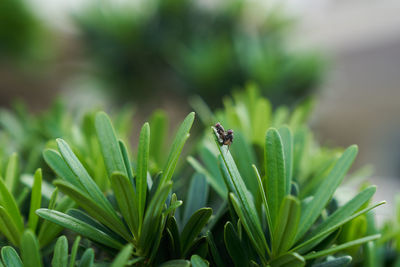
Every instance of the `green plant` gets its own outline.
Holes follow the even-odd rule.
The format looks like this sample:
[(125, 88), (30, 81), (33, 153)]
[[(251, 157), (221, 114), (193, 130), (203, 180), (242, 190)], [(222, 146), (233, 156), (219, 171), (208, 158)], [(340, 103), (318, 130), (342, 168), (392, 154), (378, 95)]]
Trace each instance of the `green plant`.
[[(69, 208), (73, 207), (74, 204), (68, 197), (58, 198), (57, 190), (52, 191), (51, 185), (44, 186), (42, 179), (42, 172), (39, 168), (33, 176), (26, 176), (22, 177), (19, 173), (18, 164), (18, 158), (15, 153), (10, 159), (6, 167), (4, 179), (0, 177), (0, 226), (1, 238), (5, 238), (7, 242), (12, 244), (17, 247), (21, 247), (25, 234), (28, 229), (32, 232), (29, 233), (31, 239), (35, 239), (41, 249), (45, 247), (57, 237), (63, 228), (48, 222), (39, 222), (39, 218), (35, 213), (36, 209), (40, 208), (42, 201), (48, 203), (48, 207), (60, 211), (65, 211)], [(30, 198), (28, 198), (30, 192)]]
[[(221, 97), (227, 94), (236, 86), (242, 86), (250, 80), (259, 84), (263, 94), (273, 99), (273, 103), (291, 103), (300, 97), (309, 94), (318, 82), (321, 71), (321, 60), (313, 53), (290, 52), (286, 47), (284, 36), (290, 21), (276, 9), (267, 10), (248, 1), (238, 0), (216, 4), (212, 9), (196, 1), (184, 0), (157, 0), (144, 3), (139, 7), (128, 4), (116, 4), (111, 1), (103, 1), (99, 6), (97, 2), (75, 17), (85, 47), (94, 64), (96, 71), (101, 73), (107, 83), (112, 83), (112, 87), (120, 90), (118, 96), (124, 100), (134, 95), (135, 99), (171, 92), (181, 95), (190, 95), (198, 94), (213, 106), (219, 106)], [(262, 10), (263, 15), (261, 20), (248, 20), (249, 10)]]
[[(12, 111), (6, 110), (0, 110), (0, 117), (1, 133), (3, 144), (2, 149), (0, 149), (0, 161), (4, 162), (7, 157), (16, 150), (20, 157), (19, 165), (22, 173), (33, 173), (38, 166), (43, 169), (45, 179), (49, 180), (54, 176), (47, 167), (42, 157), (42, 151), (46, 148), (55, 148), (56, 144), (53, 140), (57, 138), (62, 138), (68, 141), (74, 151), (76, 151), (79, 158), (100, 187), (104, 192), (109, 188), (109, 184), (105, 176), (106, 172), (103, 160), (100, 153), (100, 147), (97, 141), (95, 130), (93, 125), (94, 117), (96, 112), (83, 110), (77, 111), (73, 114), (69, 113), (63, 102), (59, 100), (53, 103), (51, 108), (39, 114), (32, 115), (23, 103), (16, 103)], [(120, 136), (122, 140), (127, 141), (131, 132), (130, 127), (133, 115), (133, 111), (131, 107), (122, 109), (113, 117)], [(80, 116), (79, 120), (75, 119)]]
[(73, 199), (85, 212), (71, 208), (67, 213), (63, 213), (49, 209), (37, 209), (37, 214), (42, 217), (74, 231), (112, 249), (121, 249), (126, 242), (133, 245), (134, 261), (143, 265), (150, 265), (163, 259), (157, 256), (166, 248), (158, 250), (164, 233), (164, 225), (169, 229), (176, 245), (181, 241), (179, 246), (174, 248), (174, 256), (185, 258), (193, 254), (189, 254), (204, 249), (204, 240), (196, 241), (198, 235), (211, 214), (211, 209), (201, 209), (194, 214), (180, 234), (174, 222), (174, 210), (182, 204), (171, 191), (172, 187), (171, 179), (180, 154), (194, 119), (194, 113), (189, 114), (179, 128), (171, 148), (168, 159), (162, 173), (152, 177), (148, 173), (150, 130), (149, 124), (145, 123), (142, 128), (139, 140), (138, 154), (135, 166), (133, 169), (124, 143), (116, 137), (114, 130), (107, 116), (103, 113), (97, 113), (95, 121), (96, 131), (113, 193), (111, 202), (106, 198), (65, 141), (61, 139), (57, 140), (59, 152), (52, 150), (45, 150), (44, 155), (45, 160), (61, 179), (53, 182), (59, 189)]
[[(226, 173), (226, 183), (230, 185), (229, 190), (229, 199), (239, 219), (236, 230), (229, 221), (225, 226), (225, 241), (228, 251), (238, 267), (244, 258), (235, 258), (244, 247), (249, 239), (254, 251), (246, 257), (246, 262), (252, 261), (257, 264), (258, 259), (263, 267), (268, 264), (272, 266), (304, 266), (306, 262), (333, 254), (347, 248), (358, 245), (377, 239), (380, 235), (374, 235), (350, 241), (346, 243), (334, 246), (336, 236), (335, 232), (347, 222), (384, 203), (383, 202), (358, 210), (371, 198), (375, 191), (375, 187), (368, 187), (351, 200), (321, 221), (315, 224), (323, 212), (353, 161), (357, 153), (357, 149), (354, 145), (347, 149), (337, 161), (311, 199), (299, 199), (297, 194), (291, 192), (291, 186), (292, 176), (287, 174), (294, 156), (284, 148), (291, 143), (291, 136), (284, 140), (276, 129), (271, 128), (267, 133), (265, 145), (265, 174), (261, 177), (255, 165), (252, 165), (258, 180), (258, 189), (257, 194), (251, 195), (246, 187), (233, 159), (226, 147), (221, 147), (217, 142), (220, 152), (221, 164)], [(241, 238), (237, 233), (245, 230), (247, 236)], [(255, 201), (261, 195), (261, 205)], [(317, 247), (321, 242), (323, 246)]]
[[(306, 122), (312, 106), (312, 101), (308, 100), (294, 110), (291, 115), (287, 108), (281, 107), (274, 112), (268, 100), (261, 98), (255, 85), (249, 85), (246, 91), (234, 93), (233, 99), (228, 98), (224, 100), (225, 109), (211, 113), (203, 103), (198, 100), (193, 103), (204, 123), (210, 125), (218, 121), (235, 131), (234, 143), (228, 152), (226, 146), (215, 145), (208, 133), (199, 147), (199, 159), (189, 156), (188, 161), (198, 173), (203, 175), (220, 199), (224, 200), (218, 208), (217, 215), (209, 228), (216, 240), (224, 238), (225, 244), (215, 243), (210, 239), (210, 246), (216, 249), (211, 261), (215, 263), (232, 260), (236, 266), (245, 266), (249, 263), (276, 266), (285, 266), (290, 261), (298, 266), (314, 264), (324, 266), (324, 257), (342, 250), (354, 257), (360, 244), (379, 237), (372, 234), (367, 238), (362, 226), (365, 221), (365, 213), (381, 203), (367, 207), (368, 201), (376, 191), (374, 187), (366, 188), (345, 205), (338, 207), (338, 202), (334, 194), (350, 167), (357, 153), (357, 148), (353, 146), (345, 150), (320, 147), (312, 137), (311, 131), (306, 127)], [(340, 266), (352, 259), (349, 255), (336, 258), (330, 257), (326, 266)]]

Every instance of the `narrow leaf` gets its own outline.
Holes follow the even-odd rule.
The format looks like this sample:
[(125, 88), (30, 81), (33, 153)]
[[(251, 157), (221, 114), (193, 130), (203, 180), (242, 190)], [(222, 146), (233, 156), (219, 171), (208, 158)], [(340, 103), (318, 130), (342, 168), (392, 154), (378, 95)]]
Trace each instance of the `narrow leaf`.
[(174, 172), (177, 162), (182, 150), (185, 143), (189, 136), (189, 132), (193, 123), (195, 117), (195, 113), (191, 112), (185, 119), (180, 126), (177, 132), (169, 154), (167, 162), (164, 168), (161, 184), (164, 184), (171, 180), (173, 172)]
[(204, 175), (197, 173), (195, 173), (192, 177), (190, 185), (187, 194), (183, 216), (183, 221), (182, 219), (183, 224), (186, 224), (192, 214), (206, 205), (208, 194), (208, 186)]
[(210, 208), (202, 208), (197, 211), (192, 215), (182, 231), (181, 236), (181, 241), (182, 251), (184, 255), (187, 251), (188, 251), (203, 228), (207, 223), (212, 214), (212, 209)]
[(65, 141), (61, 139), (57, 139), (57, 144), (62, 156), (71, 169), (85, 189), (87, 194), (97, 203), (102, 206), (104, 210), (106, 210), (110, 217), (117, 218), (117, 215), (111, 205), (106, 198), (97, 185), (87, 172), (79, 160)]
[(10, 246), (4, 246), (1, 250), (1, 254), (3, 262), (5, 266), (6, 267), (23, 267), (22, 261), (21, 260), (16, 251)]
[(208, 267), (209, 265), (209, 263), (199, 256), (197, 255), (192, 255), (190, 262), (191, 262), (192, 267)]
[(328, 249), (317, 252), (313, 252), (304, 256), (305, 259), (308, 260), (325, 256), (330, 255), (342, 250), (346, 249), (350, 247), (359, 245), (370, 241), (375, 240), (381, 237), (381, 236), (382, 235), (379, 234), (375, 235), (369, 236), (355, 240), (339, 245), (333, 247)]
[(143, 220), (146, 201), (147, 185), (148, 162), (149, 160), (150, 135), (150, 128), (148, 123), (145, 123), (142, 128), (139, 139), (138, 151), (137, 162), (136, 189), (137, 195), (138, 218), (140, 225)]
[(101, 150), (104, 160), (105, 165), (109, 176), (110, 177), (113, 172), (120, 172), (127, 175), (127, 173), (122, 155), (120, 148), (114, 129), (110, 120), (108, 116), (104, 112), (100, 112), (96, 114), (95, 120), (95, 124), (97, 136), (100, 144)]
[(236, 267), (237, 266), (246, 266), (249, 261), (247, 252), (246, 248), (243, 247), (240, 239), (233, 226), (231, 222), (227, 222), (224, 227), (224, 239), (226, 248)]
[(266, 137), (264, 154), (265, 160), (265, 166), (266, 178), (264, 182), (264, 188), (266, 191), (266, 196), (270, 211), (272, 223), (272, 229), (274, 229), (277, 222), (277, 218), (280, 207), (287, 190), (285, 168), (285, 161), (282, 141), (278, 131), (274, 128), (270, 128), (267, 132)]
[(286, 186), (286, 190), (285, 195), (290, 194), (291, 183), (292, 179), (293, 165), (293, 138), (291, 130), (286, 126), (282, 126), (278, 130), (282, 140), (285, 164), (285, 170), (286, 180), (285, 184)]
[(212, 235), (211, 231), (208, 231), (206, 237), (210, 252), (215, 263), (217, 267), (222, 267), (226, 265), (224, 264), (220, 254), (214, 241), (213, 235)]
[(135, 193), (133, 189), (132, 185), (129, 180), (124, 174), (120, 173), (113, 173), (111, 176), (111, 185), (113, 189), (118, 205), (123, 216), (129, 228), (133, 234), (137, 239), (139, 230), (139, 222), (138, 209), (137, 202), (135, 198)]
[(56, 244), (54, 248), (54, 252), (52, 260), (52, 266), (55, 267), (67, 267), (68, 263), (68, 242), (66, 237), (64, 236), (60, 236), (57, 240)]
[(160, 187), (150, 202), (146, 210), (146, 211), (143, 223), (143, 227), (139, 236), (138, 247), (147, 249), (147, 246), (151, 245), (151, 241), (155, 238), (155, 233), (154, 229), (158, 229), (159, 225), (159, 220), (161, 217), (161, 213), (168, 195), (172, 187), (172, 181)]
[(308, 250), (316, 241), (317, 243), (322, 239), (320, 238), (325, 236), (325, 237), (343, 225), (355, 218), (369, 211), (378, 206), (382, 205), (386, 203), (387, 202), (383, 201), (376, 204), (372, 205), (353, 214), (353, 215), (346, 218), (340, 221), (334, 225), (330, 227), (324, 231), (311, 237), (302, 243), (293, 248), (292, 251), (304, 252)]
[(295, 197), (288, 195), (284, 199), (279, 212), (277, 219), (279, 223), (275, 227), (273, 234), (272, 253), (278, 255), (287, 251), (293, 244), (297, 229), (300, 218), (300, 203)]
[(335, 164), (330, 172), (316, 192), (313, 199), (305, 208), (302, 212), (300, 220), (300, 224), (296, 240), (298, 240), (302, 237), (315, 221), (319, 216), (321, 212), (325, 207), (335, 191), (342, 181), (353, 162), (357, 154), (358, 150), (357, 146), (353, 145), (346, 149), (342, 155)]
[(128, 177), (130, 180), (133, 185), (134, 183), (134, 178), (133, 171), (130, 159), (129, 158), (128, 150), (125, 144), (122, 140), (119, 140), (119, 145), (122, 155), (126, 169)]
[(229, 180), (233, 185), (238, 196), (238, 199), (230, 192), (230, 199), (231, 199), (236, 211), (244, 224), (246, 230), (252, 241), (255, 248), (264, 262), (265, 258), (265, 250), (269, 251), (269, 250), (261, 225), (260, 220), (256, 211), (254, 203), (252, 197), (249, 193), (238, 170), (234, 161), (231, 155), (226, 146), (220, 146), (217, 140), (215, 140), (221, 156), (223, 164), (227, 171), (227, 175), (229, 176)]
[(31, 201), (30, 206), (28, 223), (29, 227), (33, 232), (34, 230), (35, 232), (39, 217), (36, 215), (35, 211), (40, 208), (41, 204), (41, 200), (42, 194), (41, 196), (42, 175), (42, 171), (40, 168), (35, 172), (31, 195)]
[(21, 235), (22, 235), (21, 231), (14, 222), (10, 214), (1, 206), (0, 207), (0, 230), (7, 238), (10, 242), (16, 246), (20, 244)]
[(94, 264), (94, 250), (91, 248), (87, 248), (89, 249), (86, 249), (81, 258), (79, 263), (78, 267), (92, 267)]
[(113, 210), (112, 216), (106, 211), (104, 206), (92, 199), (87, 196), (81, 191), (70, 184), (61, 180), (54, 181), (54, 183), (59, 189), (70, 197), (80, 206), (84, 209), (93, 217), (110, 228), (123, 237), (127, 240), (131, 240), (131, 236), (130, 234), (122, 222)]
[(26, 230), (23, 235), (22, 237), (21, 244), (21, 253), (23, 262), (25, 267), (40, 267), (42, 266), (42, 262), (40, 250), (38, 240), (34, 233), (30, 230)]
[(79, 245), (81, 238), (82, 237), (78, 236), (75, 239), (75, 240), (71, 249), (69, 264), (68, 266), (70, 267), (74, 267), (75, 265), (76, 256), (77, 254)]
[(24, 228), (23, 221), (23, 220), (16, 202), (13, 196), (6, 186), (5, 182), (0, 178), (0, 204), (7, 212), (10, 216), (10, 218), (18, 231), (18, 232), (21, 236)]
[(336, 258), (332, 259), (329, 259), (326, 261), (316, 264), (312, 265), (312, 267), (344, 267), (349, 265), (352, 260), (352, 257), (350, 256), (343, 256), (341, 257)]
[(190, 267), (191, 265), (191, 263), (189, 261), (180, 259), (178, 260), (172, 260), (165, 262), (164, 263), (159, 266), (161, 267)]
[[(353, 214), (373, 196), (376, 190), (376, 186), (371, 186), (365, 189), (352, 199), (344, 205), (338, 209), (324, 221), (320, 224), (310, 233), (306, 235), (305, 240), (308, 240), (324, 232), (328, 229), (337, 224), (341, 222)], [(313, 242), (314, 247), (318, 242)], [(322, 236), (320, 240), (321, 240), (326, 236)], [(327, 235), (330, 233), (328, 232), (325, 234)]]
[(128, 262), (132, 254), (133, 248), (134, 247), (130, 244), (128, 244), (120, 251), (114, 260), (111, 266), (112, 267), (120, 267), (127, 266), (128, 264)]
[(300, 267), (305, 266), (305, 258), (304, 258), (300, 255), (296, 253), (287, 253), (289, 254), (285, 254), (275, 259), (270, 262), (270, 266), (277, 267)]
[(40, 216), (45, 219), (69, 229), (79, 234), (89, 238), (95, 241), (112, 248), (119, 249), (123, 247), (123, 245), (103, 232), (97, 229), (86, 223), (72, 217), (68, 215), (57, 211), (45, 209), (40, 209), (35, 212)]
[(79, 180), (66, 163), (62, 157), (57, 151), (50, 149), (46, 149), (43, 153), (43, 157), (46, 162), (51, 169), (55, 172), (57, 176), (68, 182), (81, 189), (82, 190), (84, 190), (84, 188), (82, 184), (81, 184)]
[(15, 190), (19, 180), (19, 164), (18, 157), (17, 153), (13, 153), (10, 157), (8, 162), (7, 164), (4, 182), (6, 186), (12, 194)]

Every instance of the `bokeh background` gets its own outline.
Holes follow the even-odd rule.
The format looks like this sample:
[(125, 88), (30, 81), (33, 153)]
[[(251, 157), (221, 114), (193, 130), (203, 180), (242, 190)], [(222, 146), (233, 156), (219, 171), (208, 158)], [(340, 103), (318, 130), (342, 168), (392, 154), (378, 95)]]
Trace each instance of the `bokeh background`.
[(164, 108), (178, 122), (190, 108), (193, 95), (200, 95), (211, 108), (221, 106), (222, 97), (250, 82), (256, 83), (275, 106), (280, 104), (293, 105), (313, 95), (317, 99), (311, 125), (321, 143), (333, 146), (346, 146), (355, 143), (361, 148), (355, 167), (369, 163), (374, 166), (371, 182), (378, 185), (376, 199), (387, 199), (389, 204), (376, 212), (381, 217), (391, 216), (394, 196), (400, 189), (400, 34), (400, 2), (395, 0), (322, 0), (252, 1), (168, 0), (135, 1), (43, 0), (1, 0), (0, 5), (0, 104), (2, 108), (11, 108), (17, 100), (25, 103), (30, 113), (38, 113), (48, 109), (57, 98), (72, 110), (100, 106), (109, 109), (134, 104), (138, 116), (144, 118), (155, 108)]

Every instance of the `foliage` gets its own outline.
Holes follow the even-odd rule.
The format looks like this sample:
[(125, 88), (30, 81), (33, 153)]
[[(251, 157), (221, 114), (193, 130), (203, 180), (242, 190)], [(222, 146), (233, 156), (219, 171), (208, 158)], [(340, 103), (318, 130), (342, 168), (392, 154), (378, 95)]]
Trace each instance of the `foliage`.
[[(103, 113), (97, 113), (95, 120), (95, 128), (106, 168), (113, 193), (110, 197), (114, 200), (111, 202), (103, 195), (100, 189), (90, 176), (84, 167), (65, 141), (61, 139), (57, 139), (58, 151), (49, 149), (44, 152), (44, 158), (49, 165), (57, 174), (60, 179), (53, 182), (59, 189), (73, 199), (85, 212), (71, 208), (66, 214), (50, 209), (40, 209), (36, 212), (42, 217), (74, 231), (112, 249), (121, 249), (124, 244), (129, 243), (133, 246), (134, 260), (143, 265), (149, 265), (168, 257), (185, 258), (197, 251), (202, 252), (206, 243), (204, 238), (197, 240), (197, 236), (211, 215), (211, 209), (203, 208), (194, 213), (180, 233), (174, 215), (175, 209), (183, 203), (177, 199), (175, 194), (171, 194), (172, 184), (171, 180), (176, 165), (194, 119), (194, 113), (189, 114), (183, 122), (178, 130), (170, 151), (168, 159), (162, 173), (152, 177), (148, 172), (148, 167), (150, 144), (150, 128), (148, 123), (144, 123), (140, 135), (136, 163), (133, 169), (124, 143), (116, 137), (115, 132), (108, 117)], [(172, 254), (156, 257), (165, 251), (165, 247), (158, 247), (163, 243), (164, 229), (170, 233), (170, 239), (164, 242), (172, 242), (175, 246), (170, 249)], [(166, 201), (168, 205), (164, 208)]]
[[(31, 117), (31, 124), (25, 125), (14, 114), (11, 121), (21, 124), (3, 123), (3, 136), (11, 140), (12, 126), (28, 127), (50, 123), (40, 130), (33, 131), (43, 152), (43, 168), (52, 168), (45, 180), (39, 167), (32, 176), (26, 173), (26, 153), (8, 155), (4, 147), (0, 175), (0, 234), (2, 263), (7, 266), (31, 265), (40, 266), (125, 266), (309, 266), (375, 266), (389, 244), (393, 245), (388, 251), (396, 250), (397, 222), (383, 229), (383, 239), (378, 240), (379, 232), (374, 225), (374, 217), (370, 210), (384, 203), (370, 204), (371, 199), (376, 190), (374, 186), (364, 186), (355, 196), (343, 204), (337, 193), (357, 154), (357, 146), (351, 146), (345, 150), (320, 147), (305, 124), (313, 102), (309, 100), (292, 111), (283, 107), (273, 110), (270, 103), (262, 97), (254, 86), (250, 85), (246, 90), (224, 100), (224, 108), (213, 113), (201, 102), (193, 102), (199, 116), (208, 129), (196, 146), (198, 153), (188, 157), (188, 161), (195, 171), (189, 180), (187, 169), (176, 169), (194, 121), (194, 113), (190, 113), (181, 124), (168, 151), (167, 148), (167, 116), (159, 110), (142, 126), (138, 140), (136, 154), (131, 151), (126, 124), (132, 119), (129, 112), (115, 116), (115, 129), (105, 112), (89, 112), (83, 115), (78, 128), (63, 109), (41, 118)], [(217, 121), (235, 130), (233, 143), (230, 148), (217, 142), (208, 127)], [(46, 129), (55, 129), (62, 138), (46, 142)], [(79, 235), (69, 251), (66, 236), (71, 240), (75, 233)], [(36, 144), (14, 142), (26, 146), (27, 151)], [(28, 134), (21, 130), (18, 134), (22, 141)], [(32, 165), (38, 167), (40, 160)]]
[[(236, 92), (232, 99), (228, 98), (224, 101), (225, 109), (212, 114), (201, 102), (195, 103), (195, 107), (205, 124), (218, 121), (228, 128), (235, 129), (234, 145), (229, 149), (206, 136), (199, 148), (199, 160), (192, 157), (187, 158), (189, 162), (199, 174), (202, 174), (224, 203), (220, 209), (226, 213), (215, 219), (221, 221), (214, 224), (225, 224), (221, 238), (221, 228), (211, 229), (216, 239), (224, 238), (226, 252), (214, 257), (223, 258), (222, 262), (231, 260), (236, 266), (258, 265), (284, 266), (291, 264), (298, 266), (323, 263), (325, 256), (336, 253), (343, 250), (354, 257), (361, 244), (378, 238), (375, 232), (366, 237), (362, 226), (366, 219), (365, 214), (373, 208), (382, 204), (382, 202), (366, 207), (375, 191), (375, 187), (367, 187), (344, 205), (339, 206), (334, 193), (344, 178), (357, 153), (357, 146), (351, 146), (343, 152), (319, 147), (305, 123), (312, 105), (311, 100), (307, 101), (290, 113), (287, 108), (280, 108), (273, 112), (270, 103), (259, 95), (256, 87), (250, 85), (245, 92)], [(335, 266), (340, 266), (352, 257), (330, 258), (328, 265), (338, 262)], [(226, 220), (227, 215), (230, 222), (224, 223), (222, 219)]]
[[(88, 7), (86, 11), (75, 16), (87, 52), (92, 57), (97, 72), (101, 73), (105, 80), (118, 88), (122, 99), (134, 95), (134, 99), (172, 92), (179, 94), (191, 95), (198, 94), (213, 106), (220, 105), (219, 100), (234, 87), (244, 85), (249, 79), (259, 84), (263, 94), (273, 99), (274, 103), (290, 103), (310, 92), (318, 82), (321, 70), (321, 61), (315, 54), (292, 52), (286, 48), (284, 37), (289, 22), (276, 8), (268, 9), (243, 0), (228, 1), (207, 6), (200, 1), (180, 0), (143, 1), (139, 6), (129, 2), (124, 4), (108, 1), (96, 2)], [(249, 19), (250, 13), (260, 11), (259, 20)]]

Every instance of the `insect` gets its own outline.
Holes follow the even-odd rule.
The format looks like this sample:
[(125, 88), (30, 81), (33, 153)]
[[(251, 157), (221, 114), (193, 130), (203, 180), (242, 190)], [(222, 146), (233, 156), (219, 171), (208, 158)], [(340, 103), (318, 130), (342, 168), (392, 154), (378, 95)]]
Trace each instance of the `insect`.
[(225, 131), (222, 125), (219, 122), (215, 124), (214, 128), (213, 128), (218, 138), (218, 142), (222, 145), (228, 145), (228, 150), (229, 150), (231, 143), (232, 145), (233, 139), (233, 130), (229, 129), (228, 131)]

